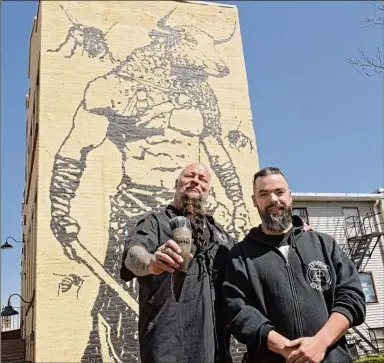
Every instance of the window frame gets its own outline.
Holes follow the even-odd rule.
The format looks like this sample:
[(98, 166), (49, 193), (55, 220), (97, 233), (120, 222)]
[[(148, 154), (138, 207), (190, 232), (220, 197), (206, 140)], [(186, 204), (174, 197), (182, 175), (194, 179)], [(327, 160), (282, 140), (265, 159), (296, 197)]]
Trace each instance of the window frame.
[(375, 282), (374, 276), (372, 271), (359, 271), (358, 273), (359, 277), (359, 281), (360, 279), (360, 275), (363, 275), (370, 276), (371, 285), (373, 290), (376, 301), (367, 301), (367, 297), (366, 300), (366, 304), (375, 304), (379, 303), (379, 301), (376, 287)]
[(8, 331), (12, 330), (12, 323), (11, 316), (4, 316), (2, 317), (2, 321), (1, 323), (2, 327), (1, 331)]

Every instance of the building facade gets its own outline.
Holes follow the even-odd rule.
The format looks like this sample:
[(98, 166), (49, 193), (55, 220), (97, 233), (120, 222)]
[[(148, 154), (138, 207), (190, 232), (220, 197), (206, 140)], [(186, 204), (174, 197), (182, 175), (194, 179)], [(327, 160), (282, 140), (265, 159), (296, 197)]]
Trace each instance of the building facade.
[(252, 205), (249, 185), (258, 164), (237, 9), (233, 6), (191, 1), (41, 1), (31, 34), (29, 67), (30, 89), (26, 100), (27, 132), (26, 178), (23, 208), (23, 237), (22, 292), (24, 299), (33, 303), (23, 320), (26, 344), (26, 359), (35, 362), (134, 362), (139, 360), (137, 323), (138, 319), (138, 287), (135, 281), (127, 284), (120, 279), (119, 273), (125, 236), (139, 217), (172, 201), (176, 176), (188, 162), (200, 161), (210, 165), (213, 171), (213, 190), (208, 207), (219, 223), (240, 239), (250, 226), (258, 223), (258, 216)]
[(354, 263), (358, 270), (361, 282), (365, 293), (367, 310), (365, 323), (355, 329), (349, 329), (348, 338), (351, 353), (355, 356), (384, 350), (384, 225), (383, 220), (384, 195), (383, 190), (379, 190), (375, 193), (369, 194), (336, 194), (314, 193), (294, 193), (293, 213), (299, 215), (317, 231), (326, 233), (334, 237), (344, 251)]

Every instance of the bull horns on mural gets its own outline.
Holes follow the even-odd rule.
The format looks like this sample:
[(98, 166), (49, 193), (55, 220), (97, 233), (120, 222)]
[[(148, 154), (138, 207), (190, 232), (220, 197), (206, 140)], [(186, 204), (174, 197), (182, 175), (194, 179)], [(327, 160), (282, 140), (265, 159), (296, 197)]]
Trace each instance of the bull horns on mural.
[(169, 12), (163, 17), (159, 20), (157, 24), (160, 29), (168, 31), (174, 31), (175, 29), (175, 28), (166, 24), (166, 23), (168, 19), (175, 10), (176, 10), (177, 6), (174, 9)]
[(225, 43), (231, 40), (234, 35), (236, 30), (236, 25), (237, 25), (235, 22), (234, 27), (234, 28), (231, 34), (226, 38), (218, 40), (215, 39), (214, 42), (215, 45), (217, 45)]
[[(181, 27), (173, 27), (167, 24), (167, 22), (169, 18), (175, 11), (177, 7), (177, 5), (175, 8), (170, 11), (163, 17), (158, 21), (157, 26), (161, 29), (170, 32), (180, 31)], [(219, 45), (227, 42), (231, 40), (235, 33), (237, 24), (235, 22), (233, 30), (229, 36), (223, 39), (214, 39), (214, 43), (215, 45)]]

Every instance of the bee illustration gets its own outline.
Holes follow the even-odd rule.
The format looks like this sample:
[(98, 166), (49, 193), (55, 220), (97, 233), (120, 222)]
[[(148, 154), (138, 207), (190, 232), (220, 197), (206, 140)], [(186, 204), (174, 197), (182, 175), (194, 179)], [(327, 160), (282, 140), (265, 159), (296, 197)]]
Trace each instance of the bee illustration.
[(117, 23), (111, 26), (105, 33), (101, 30), (95, 27), (83, 25), (76, 20), (76, 22), (73, 21), (62, 5), (60, 6), (72, 24), (68, 31), (66, 38), (56, 49), (49, 49), (48, 52), (58, 52), (71, 40), (73, 40), (73, 44), (70, 55), (64, 56), (67, 58), (71, 58), (74, 54), (78, 46), (82, 47), (82, 55), (86, 52), (89, 58), (93, 58), (98, 57), (100, 61), (104, 60), (105, 56), (109, 56), (110, 61), (113, 63), (116, 61), (109, 49), (109, 47), (105, 38), (108, 33)]
[(228, 132), (228, 136), (225, 137), (228, 138), (229, 143), (231, 148), (235, 148), (239, 151), (244, 148), (248, 145), (250, 145), (251, 149), (252, 152), (253, 148), (253, 147), (251, 139), (245, 135), (242, 131), (238, 130), (242, 122), (241, 122), (236, 130), (231, 130)]
[(59, 297), (60, 293), (65, 293), (69, 291), (73, 286), (77, 287), (77, 291), (76, 294), (78, 300), (78, 298), (79, 292), (84, 282), (84, 279), (82, 277), (89, 277), (89, 275), (81, 276), (74, 274), (65, 275), (53, 273), (53, 275), (64, 277), (58, 285), (58, 295)]

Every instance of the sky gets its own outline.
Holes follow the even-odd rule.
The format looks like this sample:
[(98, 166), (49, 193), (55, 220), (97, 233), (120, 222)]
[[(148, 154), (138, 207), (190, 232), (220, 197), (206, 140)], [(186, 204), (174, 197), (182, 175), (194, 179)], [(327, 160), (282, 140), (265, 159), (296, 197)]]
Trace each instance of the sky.
[[(383, 127), (384, 113), (383, 75), (372, 77), (361, 76), (346, 60), (355, 57), (360, 46), (368, 53), (375, 51), (377, 46), (384, 48), (383, 28), (359, 28), (359, 19), (372, 14), (374, 8), (371, 2), (299, 1), (295, 2), (253, 1), (219, 1), (238, 6), (241, 30), (260, 167), (279, 166), (287, 176), (292, 190), (298, 192), (369, 193), (384, 186), (384, 131)], [(25, 136), (26, 117), (25, 98), (29, 88), (28, 71), (29, 37), (37, 6), (35, 1), (11, 1), (2, 3), (1, 20), (1, 238), (2, 244), (8, 235), (21, 240), (21, 204), (23, 199), (26, 143)], [(20, 276), (21, 244), (14, 244), (15, 248), (1, 252), (1, 300), (4, 305), (9, 295), (20, 291)], [(18, 306), (16, 298), (12, 305)]]

